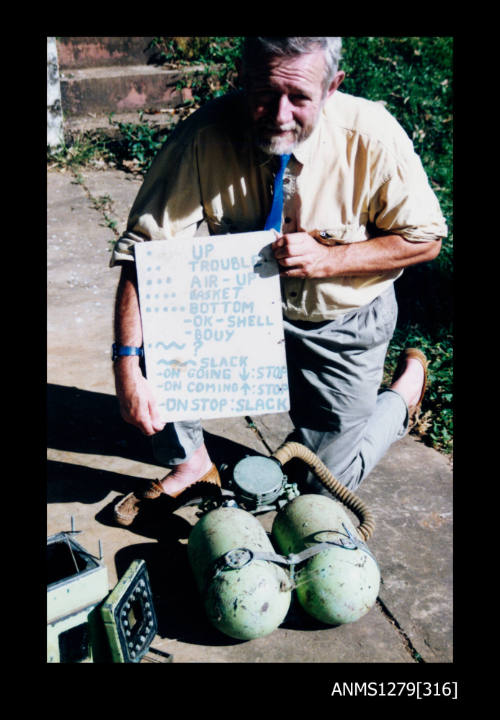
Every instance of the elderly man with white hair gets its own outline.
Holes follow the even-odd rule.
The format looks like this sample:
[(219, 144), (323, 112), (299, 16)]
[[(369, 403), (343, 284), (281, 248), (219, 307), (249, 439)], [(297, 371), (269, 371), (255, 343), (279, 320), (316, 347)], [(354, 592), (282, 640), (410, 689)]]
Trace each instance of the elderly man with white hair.
[[(275, 227), (276, 239), (272, 246), (281, 274), (283, 313), (294, 438), (314, 451), (343, 485), (355, 491), (394, 441), (404, 436), (423, 399), (428, 361), (418, 349), (410, 348), (402, 354), (390, 388), (380, 392), (385, 357), (398, 317), (393, 283), (406, 267), (435, 259), (447, 230), (439, 205), (408, 136), (383, 105), (339, 91), (346, 74), (340, 69), (341, 37), (248, 37), (243, 46), (240, 69), (241, 89), (208, 103), (177, 126), (152, 164), (131, 210), (126, 230), (116, 243), (110, 264), (123, 266), (116, 299), (114, 367), (117, 393), (123, 418), (151, 437), (157, 461), (171, 470), (160, 482), (153, 482), (144, 497), (152, 499), (162, 494), (179, 498), (197, 482), (220, 484), (218, 473), (209, 456), (199, 421), (162, 423), (152, 391), (141, 370), (142, 334), (134, 260), (134, 244), (142, 241), (192, 237), (203, 220), (211, 235), (248, 232)], [(132, 522), (141, 504), (132, 500), (117, 519), (124, 524)], [(308, 491), (328, 492), (312, 477), (303, 480)], [(273, 203), (273, 192), (282, 194), (282, 201)]]

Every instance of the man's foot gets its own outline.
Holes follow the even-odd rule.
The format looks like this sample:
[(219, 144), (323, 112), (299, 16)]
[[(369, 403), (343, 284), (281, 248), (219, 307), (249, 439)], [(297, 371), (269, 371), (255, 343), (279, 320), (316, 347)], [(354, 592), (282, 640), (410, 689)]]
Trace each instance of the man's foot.
[(202, 445), (186, 462), (176, 465), (172, 471), (161, 480), (156, 482), (152, 482), (150, 488), (144, 493), (144, 497), (150, 499), (156, 498), (163, 493), (171, 497), (177, 497), (189, 487), (200, 482), (215, 484), (220, 486), (220, 480), (218, 472), (211, 460), (205, 445)]
[(413, 348), (408, 348), (400, 356), (393, 379), (391, 389), (399, 393), (405, 401), (408, 407), (410, 419), (418, 413), (426, 389), (427, 379), (427, 370), (428, 362), (425, 356), (420, 350)]
[(161, 497), (168, 498), (172, 501), (171, 510), (191, 500), (195, 497), (220, 493), (221, 482), (217, 468), (211, 461), (204, 444), (187, 462), (179, 465), (160, 481), (151, 481), (149, 488), (141, 493), (130, 493), (117, 504), (114, 509), (114, 516), (117, 523), (123, 526), (130, 526), (144, 507), (149, 505), (148, 501)]
[(168, 495), (174, 495), (182, 491), (195, 482), (199, 480), (210, 471), (213, 465), (205, 445), (203, 444), (187, 461), (174, 467), (174, 469), (160, 481), (164, 491)]

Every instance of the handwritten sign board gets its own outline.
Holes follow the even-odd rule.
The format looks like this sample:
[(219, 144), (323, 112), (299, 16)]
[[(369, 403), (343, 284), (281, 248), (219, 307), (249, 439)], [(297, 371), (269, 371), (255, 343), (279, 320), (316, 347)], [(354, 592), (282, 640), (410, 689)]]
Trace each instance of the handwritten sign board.
[(269, 247), (275, 236), (269, 231), (228, 235), (138, 243), (135, 252), (145, 354), (146, 375), (155, 391), (161, 417), (165, 421), (217, 418), (289, 411), (289, 400), (278, 267)]

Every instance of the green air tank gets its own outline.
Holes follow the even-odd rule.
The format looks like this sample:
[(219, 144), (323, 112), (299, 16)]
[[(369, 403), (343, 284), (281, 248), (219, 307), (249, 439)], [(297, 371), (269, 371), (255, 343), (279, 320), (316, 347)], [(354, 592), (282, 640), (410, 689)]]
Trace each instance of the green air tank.
[(190, 533), (187, 550), (190, 564), (209, 619), (216, 628), (233, 638), (247, 640), (267, 635), (276, 629), (284, 620), (289, 608), (291, 599), (291, 586), (288, 575), (279, 565), (267, 560), (252, 558), (252, 552), (275, 553), (272, 545), (263, 527), (255, 516), (239, 508), (222, 506), (202, 516)]
[(298, 553), (321, 542), (333, 543), (330, 549), (323, 550), (297, 566), (295, 575), (297, 599), (308, 614), (326, 624), (335, 625), (353, 622), (365, 615), (376, 601), (380, 582), (380, 574), (376, 561), (361, 540), (341, 503), (322, 495), (301, 495), (290, 502), (279, 512), (273, 523), (272, 536), (282, 554)]

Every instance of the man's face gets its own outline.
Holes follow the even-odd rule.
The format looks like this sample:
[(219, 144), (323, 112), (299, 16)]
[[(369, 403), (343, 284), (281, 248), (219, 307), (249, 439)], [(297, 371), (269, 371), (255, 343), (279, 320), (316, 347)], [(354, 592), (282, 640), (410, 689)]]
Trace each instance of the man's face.
[(264, 65), (255, 68), (248, 74), (247, 89), (256, 142), (261, 149), (270, 154), (277, 155), (289, 153), (312, 133), (317, 122), (325, 100), (331, 95), (342, 81), (344, 74), (338, 72), (328, 89), (324, 89), (325, 59), (322, 50), (287, 58), (274, 57)]

